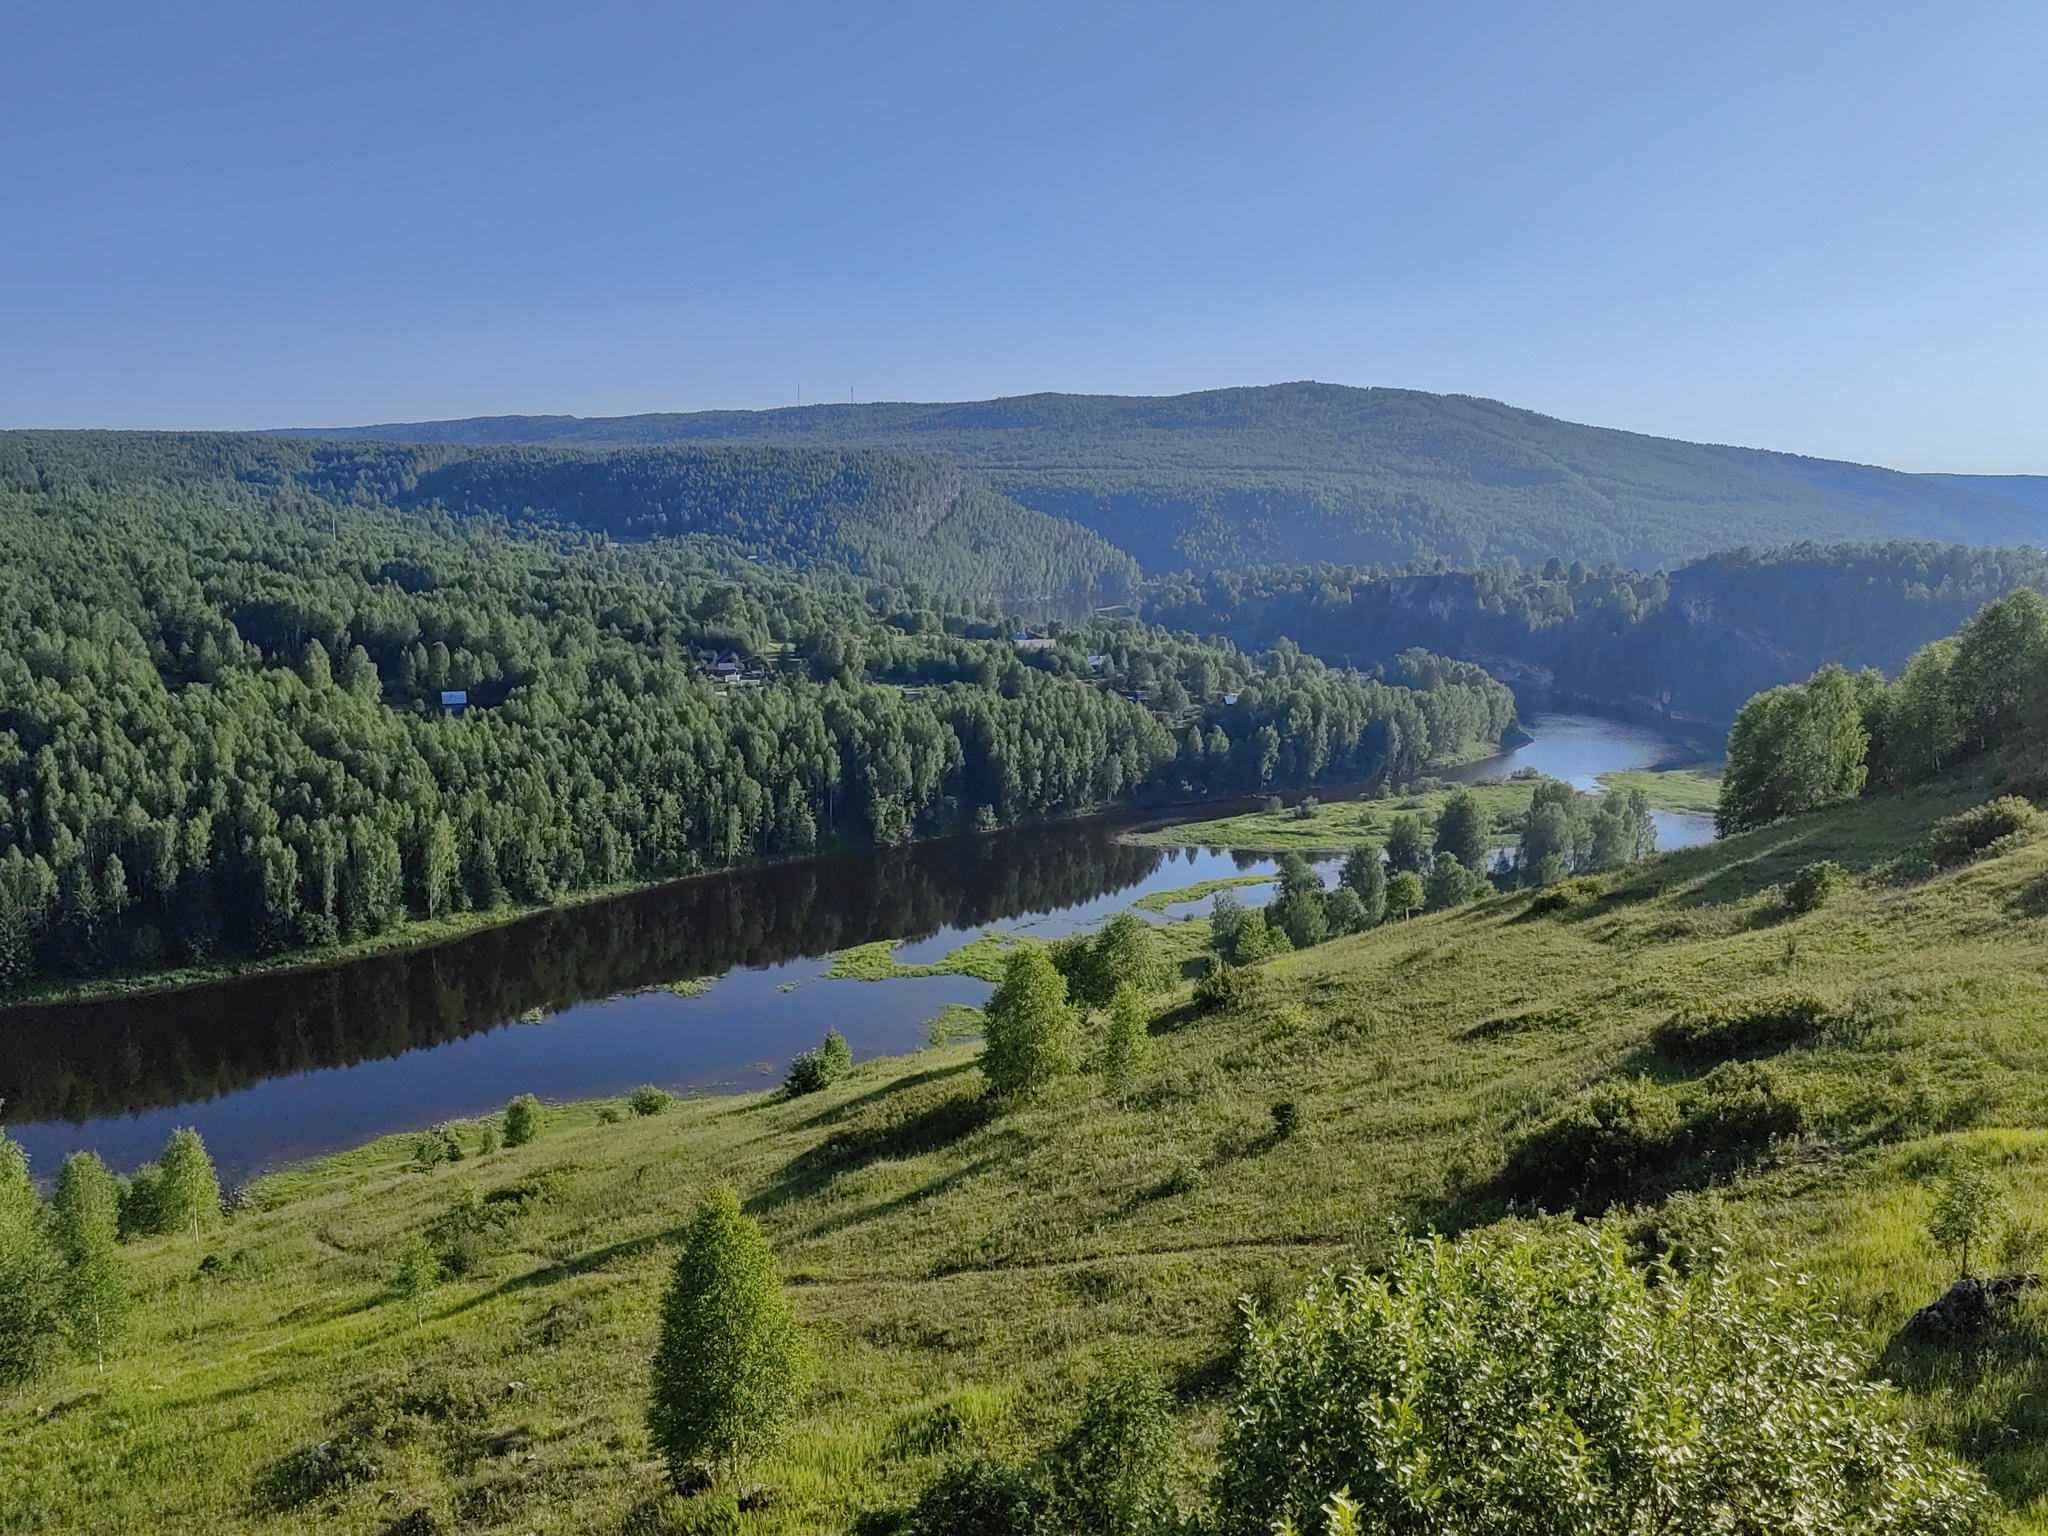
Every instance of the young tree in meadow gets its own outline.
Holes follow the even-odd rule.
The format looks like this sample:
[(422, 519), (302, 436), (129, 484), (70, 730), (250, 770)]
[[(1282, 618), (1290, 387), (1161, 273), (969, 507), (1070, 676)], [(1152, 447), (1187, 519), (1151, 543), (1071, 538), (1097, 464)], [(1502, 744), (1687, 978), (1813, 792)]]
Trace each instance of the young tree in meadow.
[(1386, 897), (1386, 908), (1388, 912), (1404, 919), (1423, 907), (1427, 895), (1422, 880), (1414, 872), (1404, 870), (1392, 876), (1387, 882)]
[(1460, 788), (1449, 795), (1437, 820), (1434, 842), (1435, 854), (1453, 856), (1466, 871), (1483, 873), (1491, 843), (1490, 819), (1476, 796), (1466, 789)]
[(0, 1133), (0, 1390), (10, 1389), (37, 1377), (54, 1364), (61, 1347), (60, 1283), (58, 1258), (50, 1241), (43, 1203), (29, 1175), (27, 1159), (19, 1146)]
[(414, 1305), (416, 1323), (423, 1323), (426, 1299), (443, 1278), (443, 1264), (424, 1237), (414, 1235), (401, 1249), (393, 1268), (391, 1279), (392, 1293)]
[(1112, 917), (1095, 940), (1095, 972), (1108, 982), (1099, 1004), (1092, 999), (1076, 999), (1097, 1006), (1110, 1001), (1118, 988), (1127, 983), (1145, 995), (1158, 991), (1167, 983), (1167, 968), (1161, 954), (1160, 941), (1153, 925), (1135, 913), (1127, 911)]
[(1472, 898), (1481, 882), (1454, 856), (1447, 853), (1437, 856), (1425, 886), (1425, 907), (1432, 911), (1443, 910), (1464, 904)]
[(1364, 912), (1364, 927), (1374, 926), (1383, 920), (1386, 913), (1387, 873), (1378, 848), (1368, 844), (1359, 844), (1347, 856), (1342, 875), (1342, 883), (1358, 895)]
[(1142, 999), (1136, 987), (1127, 983), (1118, 988), (1110, 1003), (1102, 1057), (1102, 1071), (1108, 1091), (1121, 1100), (1150, 1051), (1149, 1022)]
[(772, 1448), (780, 1430), (800, 1402), (808, 1374), (809, 1353), (784, 1291), (766, 1237), (741, 1209), (733, 1192), (721, 1186), (703, 1198), (685, 1232), (661, 1304), (661, 1331), (653, 1366), (648, 1422), (652, 1440), (679, 1484), (693, 1464), (707, 1463), (726, 1475)]
[(1430, 854), (1430, 839), (1419, 816), (1412, 813), (1403, 813), (1395, 816), (1390, 825), (1385, 849), (1388, 866), (1394, 872), (1410, 872), (1420, 874), (1428, 865)]
[(156, 1191), (157, 1231), (162, 1233), (187, 1232), (194, 1235), (218, 1225), (222, 1216), (221, 1190), (215, 1168), (198, 1132), (190, 1127), (173, 1130), (159, 1159)]
[(1266, 909), (1266, 925), (1269, 931), (1284, 933), (1293, 949), (1311, 948), (1329, 938), (1328, 920), (1320, 889), (1314, 892), (1298, 888), (1284, 894)]
[(1078, 1014), (1068, 1000), (1065, 982), (1042, 945), (1025, 944), (1010, 952), (1003, 977), (986, 1006), (981, 1068), (992, 1092), (1001, 1098), (1027, 1093), (1077, 1069), (1080, 1059)]
[(2005, 1218), (2007, 1205), (2003, 1189), (1995, 1174), (1977, 1158), (1961, 1155), (1952, 1158), (1936, 1183), (1928, 1230), (1939, 1248), (1956, 1259), (1960, 1278), (1969, 1278), (1971, 1250), (1982, 1250), (1990, 1246)]
[(103, 1371), (106, 1352), (125, 1330), (132, 1308), (126, 1266), (119, 1247), (121, 1192), (119, 1183), (96, 1154), (82, 1151), (68, 1159), (60, 1172), (51, 1201), (53, 1237), (64, 1265), (61, 1293), (65, 1331), (76, 1354), (92, 1357)]

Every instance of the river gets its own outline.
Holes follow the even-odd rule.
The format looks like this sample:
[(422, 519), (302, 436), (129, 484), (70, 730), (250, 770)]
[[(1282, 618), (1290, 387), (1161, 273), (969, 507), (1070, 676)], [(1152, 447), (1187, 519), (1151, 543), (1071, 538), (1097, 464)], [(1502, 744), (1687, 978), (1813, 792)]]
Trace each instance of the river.
[[(880, 939), (905, 940), (897, 956), (909, 964), (935, 960), (992, 925), (1049, 938), (1091, 927), (1143, 895), (1270, 868), (1272, 862), (1211, 850), (1134, 847), (1120, 836), (1156, 813), (1096, 817), (895, 849), (841, 854), (694, 879), (528, 917), (429, 948), (256, 975), (157, 995), (19, 1007), (0, 1013), (0, 1089), (7, 1129), (45, 1179), (71, 1151), (91, 1148), (121, 1171), (150, 1159), (177, 1125), (196, 1126), (228, 1181), (390, 1133), (485, 1113), (523, 1091), (558, 1100), (599, 1097), (649, 1082), (687, 1093), (746, 1091), (775, 1084), (791, 1057), (837, 1027), (860, 1058), (915, 1049), (945, 1004), (983, 1002), (989, 984), (963, 975), (865, 982), (823, 979), (835, 950)], [(1651, 731), (1590, 716), (1534, 716), (1528, 743), (1455, 775), (1469, 782), (1530, 766), (1590, 789), (1597, 774), (1687, 759), (1681, 744)], [(1659, 816), (1660, 847), (1684, 846), (1712, 835), (1707, 818)]]

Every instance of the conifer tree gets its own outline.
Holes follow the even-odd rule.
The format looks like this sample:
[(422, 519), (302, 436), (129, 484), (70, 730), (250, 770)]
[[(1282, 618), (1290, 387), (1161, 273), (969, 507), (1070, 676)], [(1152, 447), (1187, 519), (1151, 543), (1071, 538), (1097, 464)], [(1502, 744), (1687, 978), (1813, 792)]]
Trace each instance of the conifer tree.
[(801, 1397), (808, 1374), (809, 1354), (779, 1279), (770, 1247), (757, 1225), (744, 1214), (731, 1190), (720, 1186), (703, 1198), (685, 1232), (661, 1306), (661, 1333), (653, 1365), (648, 1419), (650, 1434), (676, 1482), (682, 1480), (693, 1463), (708, 1463), (727, 1474), (770, 1449)]
[(74, 1352), (91, 1357), (103, 1371), (107, 1349), (124, 1332), (132, 1306), (125, 1263), (119, 1248), (121, 1191), (118, 1181), (94, 1153), (81, 1152), (68, 1159), (59, 1175), (52, 1200), (53, 1236), (65, 1267), (61, 1291), (64, 1326)]

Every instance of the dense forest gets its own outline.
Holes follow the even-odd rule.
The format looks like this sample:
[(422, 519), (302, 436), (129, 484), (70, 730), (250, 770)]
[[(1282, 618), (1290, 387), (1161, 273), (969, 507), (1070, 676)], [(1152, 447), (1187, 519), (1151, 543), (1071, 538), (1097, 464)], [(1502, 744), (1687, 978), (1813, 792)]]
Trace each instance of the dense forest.
[[(1732, 729), (1717, 821), (1722, 832), (1739, 831), (1857, 797), (1866, 789), (1896, 789), (1933, 780), (1960, 762), (1985, 755), (1997, 761), (2002, 781), (2019, 796), (2038, 797), (2048, 790), (2042, 749), (2048, 744), (2048, 601), (2032, 590), (2019, 590), (1986, 607), (1956, 634), (1919, 649), (1895, 679), (1829, 665), (1805, 681), (1767, 690), (1746, 703)], [(2021, 798), (1990, 802), (1948, 831), (1954, 846), (1935, 845), (1933, 859), (1972, 855), (2002, 838), (2035, 828), (2040, 816)]]
[(1430, 760), (1497, 740), (1512, 718), (1512, 697), (1475, 666), (1415, 655), (1372, 677), (1337, 673), (1288, 644), (1258, 656), (1114, 617), (1017, 638), (999, 606), (871, 580), (827, 561), (800, 576), (702, 536), (625, 543), (562, 524), (322, 496), (247, 440), (0, 438), (0, 970), (15, 989), (42, 977), (330, 944), (419, 918), (649, 880), (853, 842), (989, 827), (1117, 803), (1373, 774), (1410, 777)]
[(0, 433), (0, 483), (48, 493), (148, 482), (207, 484), (223, 479), (264, 486), (297, 485), (325, 498), (577, 526), (626, 542), (689, 535), (722, 537), (747, 556), (795, 567), (830, 566), (896, 585), (925, 584), (959, 595), (993, 598), (1039, 611), (1072, 611), (1124, 601), (1139, 579), (1135, 561), (1075, 524), (1024, 508), (936, 460), (887, 451), (746, 446), (586, 452), (523, 450), (478, 452), (434, 446), (341, 446), (235, 434), (99, 433)]
[(612, 418), (512, 417), (329, 430), (319, 436), (391, 441), (605, 445), (733, 442), (892, 447), (939, 455), (1018, 501), (1094, 529), (1155, 574), (1300, 559), (1363, 563), (1442, 558), (1462, 567), (1509, 557), (1662, 569), (1728, 546), (1907, 539), (2010, 545), (2038, 540), (2044, 525), (2037, 494), (1991, 478), (1922, 476), (1773, 452), (1688, 443), (1575, 424), (1475, 397), (1297, 383), (1154, 398), (1046, 394), (973, 403), (840, 405)]
[(1538, 567), (1507, 561), (1466, 572), (1300, 564), (1166, 580), (1151, 590), (1145, 611), (1153, 621), (1258, 647), (1285, 635), (1332, 664), (1369, 666), (1412, 646), (1479, 662), (1533, 694), (1555, 693), (1616, 707), (1724, 726), (1750, 696), (1829, 664), (1897, 671), (1918, 648), (1955, 631), (1982, 606), (2019, 586), (2048, 591), (2048, 556), (2034, 550), (1893, 543), (1730, 551), (1698, 559), (1668, 574), (1645, 574), (1552, 559)]

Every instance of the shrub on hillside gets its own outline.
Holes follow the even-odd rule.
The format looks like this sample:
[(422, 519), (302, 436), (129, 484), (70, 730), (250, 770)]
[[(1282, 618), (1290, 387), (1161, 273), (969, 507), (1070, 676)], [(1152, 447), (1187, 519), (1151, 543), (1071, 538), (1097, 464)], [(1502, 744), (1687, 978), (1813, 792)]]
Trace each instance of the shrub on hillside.
[(1048, 946), (1053, 963), (1065, 981), (1069, 1000), (1085, 1008), (1106, 1008), (1119, 987), (1128, 983), (1145, 995), (1162, 989), (1170, 978), (1157, 933), (1151, 924), (1134, 912), (1117, 913), (1097, 935), (1076, 935)]
[(1245, 1008), (1251, 1004), (1263, 989), (1264, 979), (1261, 973), (1248, 967), (1212, 962), (1209, 969), (1198, 979), (1193, 990), (1195, 1005), (1205, 1012), (1218, 1012)]
[(27, 1158), (18, 1145), (0, 1133), (0, 1391), (9, 1390), (38, 1376), (56, 1362), (61, 1346), (61, 1285), (58, 1254), (52, 1244), (41, 1199), (29, 1175)]
[(1501, 1181), (1503, 1192), (1554, 1209), (1602, 1210), (1617, 1201), (1658, 1195), (1675, 1183), (1724, 1172), (1766, 1152), (1775, 1139), (1803, 1134), (1811, 1118), (1803, 1102), (1766, 1063), (1730, 1063), (1676, 1092), (1637, 1077), (1603, 1082), (1512, 1141)]
[(1833, 1020), (1834, 1012), (1822, 998), (1806, 992), (1782, 992), (1735, 1001), (1670, 1018), (1652, 1031), (1652, 1046), (1665, 1054), (1686, 1060), (1715, 1061), (1746, 1055), (1772, 1054), (1814, 1041)]
[(2008, 838), (2032, 837), (2041, 830), (2045, 819), (2030, 803), (2016, 796), (2004, 796), (1938, 822), (1933, 830), (1931, 854), (1936, 865), (1949, 866), (1966, 863)]
[(1681, 1123), (1676, 1097), (1641, 1078), (1627, 1078), (1600, 1084), (1557, 1113), (1522, 1134), (1511, 1143), (1503, 1183), (1507, 1193), (1553, 1206), (1582, 1203), (1599, 1207), (1642, 1187), (1669, 1163)]
[(643, 1085), (632, 1091), (627, 1100), (628, 1106), (635, 1115), (646, 1117), (663, 1114), (673, 1105), (674, 1097), (656, 1085)]
[(866, 1521), (863, 1528), (888, 1529), (900, 1536), (1043, 1536), (1047, 1533), (1085, 1533), (1089, 1536), (1168, 1536), (1183, 1529), (1171, 1490), (1180, 1463), (1179, 1436), (1169, 1397), (1150, 1378), (1128, 1363), (1106, 1370), (1090, 1387), (1075, 1425), (1043, 1455), (1017, 1464), (983, 1456), (959, 1462), (940, 1473), (905, 1514), (892, 1521)]
[(1333, 1506), (1349, 1530), (1399, 1536), (1539, 1530), (1553, 1536), (1616, 1536), (1632, 1532), (1848, 1532), (1877, 1536), (1957, 1536), (1976, 1528), (1988, 1498), (1975, 1472), (1917, 1440), (1906, 1405), (1839, 1342), (1833, 1317), (1808, 1285), (1742, 1282), (1720, 1267), (1690, 1276), (1632, 1266), (1618, 1230), (1567, 1225), (1538, 1231), (1514, 1228), (1398, 1245), (1379, 1274), (1324, 1275), (1292, 1306), (1271, 1317), (1250, 1314), (1213, 1524), (1221, 1536), (1265, 1536), (1276, 1528), (1320, 1533)]
[(508, 1148), (528, 1144), (539, 1136), (543, 1123), (543, 1109), (533, 1094), (523, 1094), (510, 1101), (503, 1114), (503, 1141)]
[(1817, 910), (1828, 903), (1850, 881), (1847, 872), (1835, 861), (1823, 860), (1807, 865), (1784, 887), (1781, 900), (1786, 909), (1795, 914), (1804, 914)]
[(818, 1048), (798, 1053), (792, 1059), (785, 1078), (785, 1089), (791, 1098), (819, 1091), (836, 1081), (852, 1068), (852, 1058), (849, 1045), (836, 1029), (829, 1029)]

